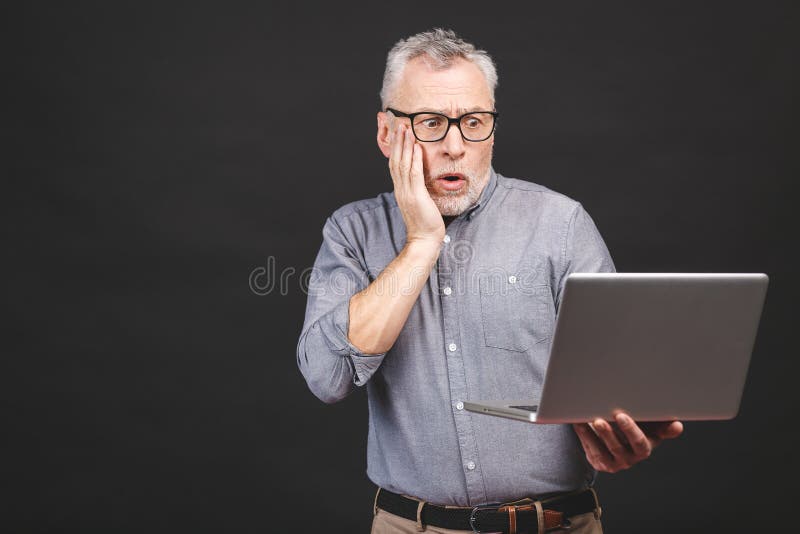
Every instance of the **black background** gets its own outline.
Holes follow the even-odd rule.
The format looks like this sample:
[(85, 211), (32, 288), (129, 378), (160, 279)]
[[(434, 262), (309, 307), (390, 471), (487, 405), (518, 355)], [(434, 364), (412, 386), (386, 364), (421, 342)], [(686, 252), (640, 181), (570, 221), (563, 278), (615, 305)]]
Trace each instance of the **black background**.
[[(391, 189), (387, 167), (375, 144), (375, 116), (385, 54), (397, 39), (436, 26), (451, 27), (495, 56), (500, 76), (495, 167), (500, 173), (541, 183), (581, 201), (599, 226), (620, 271), (767, 272), (771, 283), (740, 414), (734, 421), (689, 423), (682, 439), (659, 447), (652, 458), (628, 471), (599, 477), (606, 532), (725, 532), (789, 527), (798, 492), (795, 300), (799, 289), (793, 262), (798, 239), (791, 182), (798, 176), (798, 11), (793, 2), (535, 2), (513, 9), (500, 3), (402, 3), (370, 6), (290, 4), (52, 3), (2, 9), (3, 97), (4, 301), (2, 530), (84, 532), (200, 531), (367, 532), (374, 488), (365, 476), (367, 419), (364, 390), (331, 407), (312, 397), (295, 365), (295, 348), (306, 306), (298, 274), (313, 264), (325, 219), (337, 206)], [(284, 290), (255, 295), (248, 277), (272, 257), (277, 273), (294, 267)]]

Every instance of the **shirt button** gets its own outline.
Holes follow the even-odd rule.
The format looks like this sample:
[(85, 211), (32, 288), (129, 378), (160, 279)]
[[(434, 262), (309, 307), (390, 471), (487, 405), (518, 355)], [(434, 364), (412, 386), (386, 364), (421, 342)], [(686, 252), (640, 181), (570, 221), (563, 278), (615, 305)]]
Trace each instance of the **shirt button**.
[(473, 470), (476, 468), (476, 464), (472, 461), (469, 461), (466, 466), (469, 471)]
[(448, 346), (448, 350), (452, 352), (456, 351), (457, 347), (458, 346), (454, 343), (450, 343)]
[(463, 410), (464, 406), (463, 402), (459, 401), (456, 405), (457, 410)]
[(508, 279), (509, 283), (514, 284), (515, 284), (517, 280), (516, 276), (512, 275), (508, 277)]
[(446, 287), (443, 289), (443, 293), (446, 295), (450, 295), (452, 292), (452, 291), (451, 287)]
[(446, 243), (448, 243), (452, 240), (451, 239), (449, 235), (445, 235), (443, 240), (445, 244)]

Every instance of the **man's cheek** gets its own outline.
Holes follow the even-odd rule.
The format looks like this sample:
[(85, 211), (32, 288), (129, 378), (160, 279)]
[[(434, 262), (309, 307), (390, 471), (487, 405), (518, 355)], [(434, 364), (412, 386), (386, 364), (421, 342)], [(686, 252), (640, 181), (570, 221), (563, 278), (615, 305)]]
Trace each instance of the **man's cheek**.
[(424, 148), (419, 144), (418, 145), (422, 151), (422, 161), (423, 173), (426, 177), (427, 176), (430, 168), (430, 159)]

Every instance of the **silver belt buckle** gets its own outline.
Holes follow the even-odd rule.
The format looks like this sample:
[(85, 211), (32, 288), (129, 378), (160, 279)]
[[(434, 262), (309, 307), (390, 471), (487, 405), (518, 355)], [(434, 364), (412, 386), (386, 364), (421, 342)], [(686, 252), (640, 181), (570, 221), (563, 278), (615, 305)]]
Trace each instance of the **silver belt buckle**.
[(498, 502), (496, 503), (492, 503), (480, 505), (473, 507), (470, 515), (469, 522), (470, 526), (472, 530), (475, 534), (482, 534), (482, 531), (477, 530), (476, 524), (477, 516), (477, 512), (480, 510), (488, 510), (494, 508), (496, 511), (503, 504)]

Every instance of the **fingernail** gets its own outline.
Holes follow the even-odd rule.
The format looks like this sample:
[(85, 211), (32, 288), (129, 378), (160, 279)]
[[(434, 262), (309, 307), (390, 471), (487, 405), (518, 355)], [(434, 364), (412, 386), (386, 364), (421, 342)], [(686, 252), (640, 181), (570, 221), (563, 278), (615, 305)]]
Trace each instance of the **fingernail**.
[(605, 422), (603, 419), (598, 418), (593, 422), (593, 426), (596, 428), (602, 429)]

